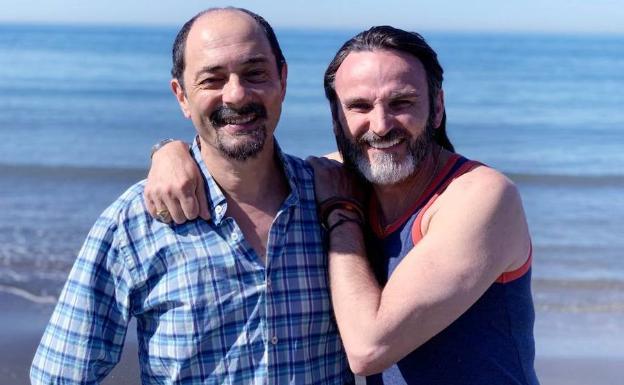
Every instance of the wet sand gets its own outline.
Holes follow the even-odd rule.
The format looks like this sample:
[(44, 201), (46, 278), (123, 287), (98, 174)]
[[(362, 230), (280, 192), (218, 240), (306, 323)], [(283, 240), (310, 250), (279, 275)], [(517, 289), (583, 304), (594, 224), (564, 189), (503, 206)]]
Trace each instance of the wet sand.
[[(39, 342), (53, 309), (52, 305), (35, 304), (20, 297), (0, 292), (0, 383), (8, 385), (26, 385), (30, 384), (28, 371)], [(119, 363), (102, 383), (104, 385), (140, 385), (138, 364), (135, 325), (133, 320), (129, 329), (123, 354)]]
[[(10, 385), (29, 385), (28, 371), (37, 346), (53, 309), (52, 305), (35, 304), (17, 296), (0, 292), (0, 339), (2, 348), (0, 350), (0, 383)], [(538, 357), (536, 365), (539, 377), (542, 385), (614, 385), (622, 383), (622, 368), (624, 368), (624, 358), (584, 358)], [(130, 326), (123, 355), (120, 362), (102, 384), (106, 385), (140, 385), (137, 354), (135, 328), (134, 321)]]

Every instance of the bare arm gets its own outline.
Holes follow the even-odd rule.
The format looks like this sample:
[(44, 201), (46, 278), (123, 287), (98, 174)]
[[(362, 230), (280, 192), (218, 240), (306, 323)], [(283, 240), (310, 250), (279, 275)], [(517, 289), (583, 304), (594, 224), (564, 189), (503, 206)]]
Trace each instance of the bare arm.
[[(355, 224), (348, 223), (335, 228), (330, 235), (329, 263), (332, 298), (336, 317), (352, 370), (358, 374), (370, 374), (380, 372), (402, 358), (448, 326), (476, 302), (499, 275), (522, 264), (528, 255), (529, 238), (520, 200), (515, 187), (501, 175), (492, 170), (481, 168), (462, 176), (444, 193), (430, 210), (431, 214), (425, 224), (426, 232), (422, 240), (412, 249), (395, 270), (384, 288), (379, 287), (367, 261), (361, 229)], [(337, 186), (330, 181), (338, 177), (322, 171), (317, 163), (315, 167), (316, 178), (325, 178), (317, 184), (317, 193), (328, 194), (321, 185)]]
[(165, 209), (169, 211), (173, 220), (179, 224), (194, 219), (198, 216), (206, 220), (210, 219), (210, 214), (208, 210), (203, 180), (199, 169), (189, 153), (188, 145), (180, 141), (174, 141), (164, 146), (153, 154), (151, 167), (148, 175), (144, 198), (150, 215), (156, 217), (158, 211)]

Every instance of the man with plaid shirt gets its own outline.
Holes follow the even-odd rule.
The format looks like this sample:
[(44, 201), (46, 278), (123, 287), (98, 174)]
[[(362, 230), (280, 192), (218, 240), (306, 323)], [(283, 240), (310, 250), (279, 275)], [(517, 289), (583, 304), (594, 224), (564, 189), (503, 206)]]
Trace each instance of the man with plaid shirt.
[[(273, 136), (285, 94), (287, 67), (271, 26), (261, 17), (243, 9), (228, 8), (203, 11), (183, 26), (174, 43), (171, 87), (185, 116), (192, 120), (198, 134), (190, 150), (204, 178), (204, 184), (196, 187), (207, 194), (208, 206), (199, 208), (204, 218), (176, 225), (163, 224), (171, 219), (162, 202), (144, 201), (144, 181), (133, 186), (107, 209), (92, 228), (72, 270), (36, 354), (31, 371), (32, 384), (98, 384), (119, 360), (130, 317), (137, 319), (142, 384), (343, 384), (353, 382), (332, 315), (327, 282), (327, 266), (316, 209), (312, 171), (301, 160), (282, 153)], [(148, 215), (150, 210), (158, 213), (160, 222)]]

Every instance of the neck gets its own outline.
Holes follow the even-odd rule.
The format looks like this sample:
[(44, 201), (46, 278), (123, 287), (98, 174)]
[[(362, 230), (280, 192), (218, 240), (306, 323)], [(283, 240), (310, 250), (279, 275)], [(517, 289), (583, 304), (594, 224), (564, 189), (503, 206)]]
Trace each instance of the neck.
[[(268, 202), (277, 200), (280, 205), (288, 191), (288, 185), (281, 166), (275, 156), (275, 146), (273, 138), (267, 140), (263, 149), (257, 156), (241, 161), (225, 158), (217, 149), (204, 142), (200, 139), (202, 157), (211, 176), (218, 184), (228, 199), (242, 204), (246, 204), (258, 207), (266, 206)], [(275, 207), (275, 203), (268, 205)]]
[(394, 222), (404, 215), (413, 203), (418, 200), (438, 173), (452, 153), (442, 149), (439, 145), (434, 144), (428, 154), (421, 162), (415, 173), (406, 179), (398, 183), (389, 185), (373, 185), (373, 189), (378, 201), (380, 210), (380, 217), (383, 226)]
[(202, 157), (212, 177), (219, 185), (225, 196), (228, 203), (226, 214), (234, 219), (243, 233), (244, 237), (262, 261), (266, 263), (266, 252), (269, 232), (273, 221), (290, 190), (281, 165), (275, 155), (275, 146), (273, 137), (265, 143), (263, 150), (256, 157), (242, 161), (238, 161), (224, 158), (217, 149), (202, 142)]

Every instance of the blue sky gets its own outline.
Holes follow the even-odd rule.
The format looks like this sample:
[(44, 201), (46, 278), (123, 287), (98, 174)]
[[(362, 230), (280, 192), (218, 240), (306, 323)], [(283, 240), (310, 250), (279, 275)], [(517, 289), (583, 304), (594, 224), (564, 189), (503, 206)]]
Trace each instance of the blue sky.
[(624, 34), (624, 0), (401, 0), (365, 0), (361, 1), (331, 0), (318, 0), (314, 1), (290, 0), (257, 1), (159, 0), (32, 0), (26, 1), (0, 0), (0, 22), (108, 24), (139, 24), (180, 25), (198, 11), (211, 6), (233, 5), (248, 8), (262, 15), (276, 27), (350, 28), (360, 29), (379, 24), (390, 24), (404, 28), (418, 30), (467, 31), (486, 31), (582, 33), (607, 33)]

